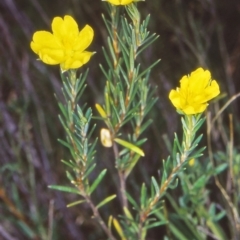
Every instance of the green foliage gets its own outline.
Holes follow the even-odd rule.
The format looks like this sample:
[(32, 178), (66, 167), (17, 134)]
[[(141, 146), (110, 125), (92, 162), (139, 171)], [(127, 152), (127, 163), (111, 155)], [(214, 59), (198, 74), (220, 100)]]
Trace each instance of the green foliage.
[[(239, 88), (237, 81), (239, 74), (237, 70), (239, 49), (237, 32), (240, 26), (237, 0), (225, 3), (221, 1), (169, 1), (155, 0), (136, 3), (124, 6), (114, 6), (106, 2), (76, 1), (63, 2), (57, 5), (50, 1), (45, 3), (26, 0), (26, 4), (2, 0), (0, 6), (4, 13), (0, 18), (0, 28), (3, 34), (0, 44), (0, 174), (0, 239), (85, 239), (130, 239), (134, 240), (153, 239), (240, 239), (239, 229), (240, 173), (238, 96)], [(59, 82), (59, 72), (30, 56), (29, 43), (33, 30), (48, 28), (53, 15), (63, 15), (70, 12), (81, 25), (87, 23), (93, 26), (95, 33), (94, 50), (98, 52), (90, 62), (90, 71), (83, 69), (60, 73), (63, 82)], [(209, 69), (221, 86), (221, 96), (213, 101), (204, 114), (188, 117), (176, 114), (173, 107), (169, 107), (168, 92), (177, 85), (173, 82), (200, 65)], [(97, 136), (102, 125), (110, 131), (111, 148), (103, 148)], [(103, 10), (101, 6), (108, 8), (102, 20), (98, 13)], [(99, 116), (93, 116), (95, 102)], [(159, 56), (164, 60), (159, 64)]]

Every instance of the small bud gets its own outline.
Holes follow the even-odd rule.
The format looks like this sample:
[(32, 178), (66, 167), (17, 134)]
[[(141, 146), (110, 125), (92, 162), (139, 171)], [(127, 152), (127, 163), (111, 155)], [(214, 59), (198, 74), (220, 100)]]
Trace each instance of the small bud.
[(102, 128), (100, 132), (100, 138), (101, 142), (104, 147), (112, 147), (112, 141), (111, 134), (109, 130), (109, 129)]
[(195, 159), (193, 158), (191, 159), (190, 159), (188, 163), (189, 165), (189, 166), (193, 167), (195, 163)]

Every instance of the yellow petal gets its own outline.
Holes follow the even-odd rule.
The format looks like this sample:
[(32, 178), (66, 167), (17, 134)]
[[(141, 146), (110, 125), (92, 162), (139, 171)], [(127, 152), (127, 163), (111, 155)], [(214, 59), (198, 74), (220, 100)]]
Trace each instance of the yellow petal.
[(133, 0), (120, 0), (121, 4), (121, 5), (125, 5), (129, 4), (133, 2)]
[(43, 49), (39, 51), (39, 56), (40, 58), (44, 63), (52, 65), (59, 64), (64, 60), (64, 51), (60, 49), (49, 49), (45, 48), (47, 49)]
[(182, 77), (180, 81), (180, 89), (187, 89), (189, 85), (189, 79), (187, 75), (186, 75)]
[(189, 115), (193, 114), (202, 113), (204, 111), (205, 111), (206, 108), (208, 104), (206, 103), (204, 104), (200, 104), (196, 105), (198, 104), (193, 105), (195, 104), (187, 105), (183, 106), (180, 110), (184, 112), (185, 114)]
[(198, 69), (192, 73), (189, 79), (190, 86), (189, 86), (191, 90), (190, 91), (194, 92), (196, 94), (200, 93), (201, 94), (203, 90), (207, 87), (211, 79), (211, 75), (209, 71), (207, 70), (205, 71), (201, 68)]
[(70, 16), (66, 15), (63, 20), (61, 17), (56, 17), (53, 19), (52, 26), (53, 35), (60, 39), (64, 40), (64, 38), (71, 39), (73, 39), (77, 37), (79, 30), (78, 31), (78, 26), (75, 20)]
[(75, 52), (73, 56), (72, 57), (68, 57), (65, 61), (61, 63), (61, 66), (62, 70), (75, 69), (80, 67), (85, 64), (89, 61), (91, 57), (94, 53), (85, 51), (86, 52)]
[(44, 31), (39, 31), (33, 34), (33, 40), (30, 45), (31, 49), (37, 54), (38, 54), (40, 58), (44, 63), (49, 64), (58, 64), (62, 61), (64, 60), (64, 52), (61, 47), (61, 45), (57, 39), (50, 32)]
[(205, 93), (205, 101), (208, 101), (214, 98), (220, 94), (220, 91), (219, 86), (215, 80), (214, 79), (211, 83), (211, 85), (206, 88)]
[(38, 51), (43, 48), (52, 48), (57, 49), (61, 48), (61, 44), (54, 36), (54, 35), (49, 32), (45, 31), (36, 31), (33, 36), (33, 40), (31, 43), (31, 47), (34, 52), (38, 54)]
[(169, 96), (169, 98), (174, 106), (178, 109), (181, 109), (182, 104), (183, 105), (182, 101), (183, 97), (182, 99), (180, 95), (176, 90), (171, 90)]
[(78, 37), (77, 38), (76, 45), (74, 46), (74, 50), (79, 51), (84, 51), (91, 43), (93, 39), (94, 33), (93, 29), (88, 25), (86, 25), (79, 33)]
[(131, 3), (135, 0), (107, 0), (108, 2), (114, 5), (126, 5)]

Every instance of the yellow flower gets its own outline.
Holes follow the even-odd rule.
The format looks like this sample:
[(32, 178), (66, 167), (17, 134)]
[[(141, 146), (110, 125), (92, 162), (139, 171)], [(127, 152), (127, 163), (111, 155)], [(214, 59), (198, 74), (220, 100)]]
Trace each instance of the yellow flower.
[(89, 46), (93, 39), (94, 33), (92, 28), (87, 24), (80, 32), (76, 21), (70, 16), (67, 15), (63, 18), (59, 17), (55, 17), (52, 22), (52, 33), (47, 31), (38, 31), (34, 33), (32, 41), (30, 45), (32, 50), (39, 55), (39, 57), (44, 63), (52, 65), (60, 64), (62, 70), (75, 69), (80, 67), (84, 64), (88, 62), (93, 54), (93, 52), (84, 51)]
[(208, 70), (204, 71), (202, 68), (198, 68), (198, 69), (192, 72), (190, 76), (183, 76), (180, 82), (180, 88), (175, 89), (170, 91), (169, 97), (173, 105), (179, 110), (187, 115), (201, 113), (205, 110), (208, 105), (208, 101), (217, 96), (220, 92), (218, 83), (214, 80), (211, 80), (211, 74)]
[(114, 5), (126, 5), (131, 3), (135, 1), (133, 0), (104, 0)]

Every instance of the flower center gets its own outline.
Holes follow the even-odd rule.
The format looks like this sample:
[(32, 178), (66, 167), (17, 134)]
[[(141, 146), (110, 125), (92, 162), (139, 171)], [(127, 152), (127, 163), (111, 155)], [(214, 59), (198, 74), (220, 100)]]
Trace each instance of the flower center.
[(62, 38), (62, 42), (65, 54), (68, 57), (72, 57), (74, 54), (74, 45), (75, 39), (71, 38), (72, 37), (68, 37), (63, 39)]

